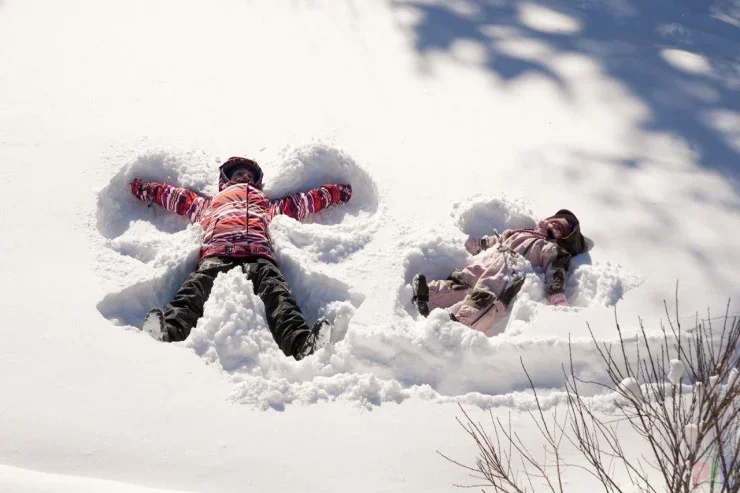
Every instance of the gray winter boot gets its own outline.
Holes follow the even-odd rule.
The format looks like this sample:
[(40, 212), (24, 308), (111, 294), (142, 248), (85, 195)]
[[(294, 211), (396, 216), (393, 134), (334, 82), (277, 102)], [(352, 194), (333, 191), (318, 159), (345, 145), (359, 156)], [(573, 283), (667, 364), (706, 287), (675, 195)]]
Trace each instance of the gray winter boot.
[(314, 324), (306, 340), (303, 345), (294, 356), (296, 360), (300, 360), (314, 353), (327, 345), (330, 341), (332, 330), (333, 328), (330, 322), (326, 318), (320, 317)]
[(508, 282), (506, 287), (498, 298), (502, 302), (504, 306), (508, 308), (511, 303), (520, 290), (524, 282), (524, 278), (520, 275), (516, 274), (510, 278)]
[(159, 309), (153, 309), (149, 311), (142, 327), (142, 331), (148, 334), (153, 338), (159, 341), (165, 342), (169, 341), (168, 335), (165, 329), (163, 312)]

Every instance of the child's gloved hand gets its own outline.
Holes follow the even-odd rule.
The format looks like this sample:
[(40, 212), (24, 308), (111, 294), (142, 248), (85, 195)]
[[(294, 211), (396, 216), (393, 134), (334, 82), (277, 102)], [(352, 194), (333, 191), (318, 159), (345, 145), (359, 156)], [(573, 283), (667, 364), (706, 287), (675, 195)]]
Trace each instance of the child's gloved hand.
[(555, 293), (549, 295), (549, 304), (557, 306), (570, 306), (563, 292)]
[(137, 178), (135, 178), (130, 184), (132, 194), (138, 197), (141, 193), (142, 187), (143, 189), (143, 184), (141, 180)]
[(469, 237), (466, 241), (464, 246), (468, 252), (472, 255), (477, 255), (483, 249), (482, 244), (482, 240), (478, 238)]
[(350, 199), (352, 195), (352, 186), (349, 184), (338, 185), (340, 192), (340, 201), (337, 203), (342, 204), (347, 203)]

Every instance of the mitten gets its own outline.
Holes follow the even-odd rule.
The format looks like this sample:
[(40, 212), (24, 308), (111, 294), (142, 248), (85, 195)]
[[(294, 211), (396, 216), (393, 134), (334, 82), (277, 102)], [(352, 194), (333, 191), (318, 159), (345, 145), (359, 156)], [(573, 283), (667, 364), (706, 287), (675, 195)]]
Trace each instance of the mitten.
[(141, 180), (137, 178), (135, 178), (130, 184), (132, 194), (138, 197), (140, 197), (142, 192), (143, 184)]
[(340, 192), (340, 197), (339, 204), (347, 203), (350, 199), (352, 195), (352, 186), (349, 184), (345, 184), (341, 185), (338, 185)]
[(471, 237), (466, 240), (465, 245), (466, 250), (472, 255), (477, 255), (483, 248), (481, 239)]
[(569, 304), (564, 293), (559, 291), (558, 293), (554, 293), (549, 295), (549, 304), (557, 306), (569, 306)]

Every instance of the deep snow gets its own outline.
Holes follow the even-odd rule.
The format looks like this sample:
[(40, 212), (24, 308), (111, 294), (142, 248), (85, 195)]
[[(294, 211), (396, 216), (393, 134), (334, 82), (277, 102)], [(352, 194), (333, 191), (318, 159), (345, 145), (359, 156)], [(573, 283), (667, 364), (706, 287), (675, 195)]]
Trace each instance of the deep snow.
[[(3, 184), (0, 256), (0, 460), (0, 488), (4, 491), (132, 491), (135, 486), (190, 491), (332, 491), (442, 491), (465, 480), (464, 472), (445, 462), (434, 451), (470, 458), (474, 451), (454, 422), (458, 401), (477, 416), (488, 406), (517, 420), (532, 404), (520, 357), (552, 407), (562, 400), (560, 368), (572, 339), (577, 369), (593, 378), (603, 378), (586, 329), (587, 321), (601, 341), (614, 340), (614, 309), (626, 331), (635, 330), (638, 315), (656, 328), (678, 279), (682, 319), (689, 324), (696, 310), (718, 312), (739, 295), (740, 199), (737, 193), (740, 146), (740, 6), (736, 1), (447, 1), (188, 2), (6, 0), (0, 4), (0, 175)], [(250, 284), (234, 271), (219, 277), (203, 318), (185, 343), (159, 344), (137, 330), (148, 308), (163, 305), (196, 263), (200, 229), (184, 219), (134, 200), (126, 188), (133, 176), (172, 183), (213, 195), (218, 164), (232, 155), (249, 155), (264, 165), (267, 194), (275, 197), (330, 181), (351, 181), (355, 194), (351, 202), (300, 223), (280, 216), (271, 227), (279, 261), (309, 319), (326, 313), (336, 323), (335, 345), (300, 363), (284, 358), (272, 341)], [(528, 224), (563, 207), (574, 210), (597, 247), (575, 260), (567, 286), (570, 309), (547, 306), (541, 273), (528, 269), (525, 286), (506, 319), (487, 336), (453, 323), (440, 310), (424, 320), (411, 309), (409, 283), (416, 271), (441, 277), (470, 260), (462, 245), (466, 237)]]

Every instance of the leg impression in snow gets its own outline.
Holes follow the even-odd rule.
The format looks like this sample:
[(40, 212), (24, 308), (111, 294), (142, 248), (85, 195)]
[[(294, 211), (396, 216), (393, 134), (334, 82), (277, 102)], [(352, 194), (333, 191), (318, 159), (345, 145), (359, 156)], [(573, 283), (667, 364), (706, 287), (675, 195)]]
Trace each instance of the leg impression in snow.
[(486, 331), (500, 321), (506, 310), (513, 302), (524, 282), (523, 276), (515, 270), (517, 257), (523, 257), (535, 266), (544, 269), (548, 299), (551, 304), (559, 306), (569, 306), (564, 293), (565, 275), (572, 257), (587, 251), (593, 246), (593, 242), (581, 234), (579, 221), (572, 212), (562, 209), (555, 214), (539, 222), (536, 228), (509, 230), (480, 238), (469, 238), (464, 245), (474, 257), (474, 261), (462, 270), (453, 272), (446, 280), (427, 281), (425, 275), (417, 274), (412, 282), (414, 296), (412, 300), (421, 315), (427, 316), (432, 309), (439, 308), (448, 310), (452, 319), (480, 331)]
[(253, 284), (255, 292), (264, 303), (268, 325), (277, 344), (285, 354), (299, 360), (315, 352), (329, 342), (332, 326), (326, 319), (320, 319), (310, 328), (293, 297), (274, 257), (268, 226), (274, 216), (284, 214), (299, 220), (330, 206), (349, 202), (353, 188), (348, 184), (327, 184), (304, 193), (295, 193), (277, 200), (269, 200), (262, 190), (263, 172), (256, 162), (247, 158), (232, 157), (219, 168), (219, 193), (211, 198), (203, 197), (190, 190), (161, 183), (143, 183), (137, 178), (130, 184), (133, 195), (146, 202), (157, 204), (201, 224), (204, 234), (198, 267), (186, 280), (164, 310), (154, 309), (149, 312), (142, 329), (157, 340), (168, 342), (185, 340), (203, 313), (203, 308), (210, 294), (217, 274), (239, 267)]

